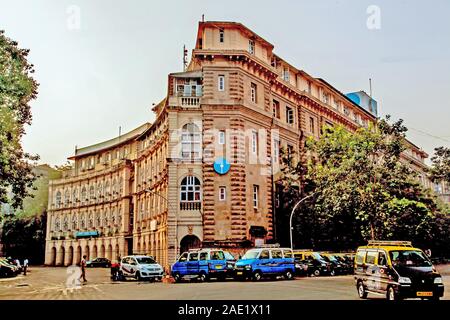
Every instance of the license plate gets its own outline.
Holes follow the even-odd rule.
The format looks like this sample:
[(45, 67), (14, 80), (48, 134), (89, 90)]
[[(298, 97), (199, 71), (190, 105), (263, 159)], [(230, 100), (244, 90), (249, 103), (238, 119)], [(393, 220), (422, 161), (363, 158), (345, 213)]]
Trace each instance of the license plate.
[(218, 269), (222, 269), (223, 266), (221, 265), (216, 265), (215, 268)]
[(237, 272), (237, 275), (242, 275), (244, 273), (242, 272)]
[(429, 297), (433, 296), (433, 292), (417, 292), (417, 296), (421, 296), (422, 297), (424, 296)]

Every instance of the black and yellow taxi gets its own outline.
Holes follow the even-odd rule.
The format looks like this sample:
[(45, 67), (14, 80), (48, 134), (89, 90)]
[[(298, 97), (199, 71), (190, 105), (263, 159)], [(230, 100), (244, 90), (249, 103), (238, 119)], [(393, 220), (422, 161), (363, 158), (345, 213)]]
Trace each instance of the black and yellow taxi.
[(410, 241), (369, 241), (367, 245), (358, 248), (355, 259), (354, 266), (355, 281), (359, 298), (366, 299), (369, 293), (381, 295), (385, 295), (388, 300), (398, 300), (406, 298), (417, 298), (437, 300), (444, 295), (444, 287), (442, 278), (435, 268), (427, 255), (420, 249), (413, 247)]

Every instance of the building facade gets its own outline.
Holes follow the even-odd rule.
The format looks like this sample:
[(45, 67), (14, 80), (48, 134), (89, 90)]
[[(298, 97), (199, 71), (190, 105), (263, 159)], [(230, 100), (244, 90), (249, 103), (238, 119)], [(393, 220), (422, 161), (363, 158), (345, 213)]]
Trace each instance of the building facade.
[[(285, 149), (296, 158), (308, 136), (320, 137), (322, 125), (340, 124), (353, 131), (376, 120), (376, 106), (370, 97), (370, 108), (359, 104), (354, 96), (347, 96), (322, 79), (316, 78), (290, 64), (273, 53), (274, 46), (241, 24), (233, 22), (200, 22), (195, 47), (187, 71), (169, 74), (166, 98), (153, 108), (157, 119), (151, 124), (146, 124), (121, 137), (78, 150), (70, 159), (74, 160), (74, 169), (63, 178), (50, 184), (46, 255), (46, 265), (68, 265), (79, 262), (82, 255), (115, 259), (126, 254), (135, 253), (153, 255), (163, 266), (169, 266), (182, 251), (201, 246), (215, 246), (226, 247), (233, 251), (274, 240), (274, 189), (281, 161), (280, 150)], [(424, 167), (425, 153), (411, 143), (418, 170)]]

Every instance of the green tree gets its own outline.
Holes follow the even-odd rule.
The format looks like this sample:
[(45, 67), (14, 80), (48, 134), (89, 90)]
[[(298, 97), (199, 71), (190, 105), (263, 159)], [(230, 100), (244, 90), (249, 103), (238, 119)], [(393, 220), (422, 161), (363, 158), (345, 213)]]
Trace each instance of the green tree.
[(28, 63), (27, 58), (29, 50), (18, 48), (17, 43), (5, 36), (3, 31), (0, 31), (0, 203), (10, 202), (14, 208), (22, 207), (23, 198), (30, 195), (29, 189), (35, 179), (30, 162), (39, 158), (24, 152), (21, 145), (21, 139), (25, 133), (25, 125), (31, 124), (32, 117), (29, 102), (36, 98), (38, 83), (31, 77), (34, 70), (32, 65)]
[(435, 148), (433, 157), (431, 158), (432, 166), (429, 171), (429, 174), (432, 181), (437, 182), (445, 181), (448, 184), (450, 184), (450, 148), (440, 147)]

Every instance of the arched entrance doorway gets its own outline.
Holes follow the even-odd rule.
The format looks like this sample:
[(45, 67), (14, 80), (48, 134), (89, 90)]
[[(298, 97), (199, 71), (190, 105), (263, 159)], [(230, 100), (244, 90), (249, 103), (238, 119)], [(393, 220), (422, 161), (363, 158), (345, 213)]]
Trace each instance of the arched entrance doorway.
[(59, 258), (57, 264), (59, 266), (64, 266), (65, 256), (65, 250), (64, 246), (61, 246), (60, 249), (60, 253)]
[(97, 247), (95, 244), (92, 248), (91, 259), (94, 259), (98, 257)]
[(99, 257), (105, 258), (105, 246), (103, 245), (101, 245), (100, 250)]
[(73, 263), (77, 265), (79, 265), (81, 262), (81, 257), (82, 251), (81, 246), (78, 246), (75, 252), (75, 255)]
[(201, 246), (201, 241), (197, 236), (193, 235), (185, 235), (187, 236), (183, 237), (180, 243), (180, 253), (182, 253), (189, 250), (190, 249), (200, 248)]
[(84, 252), (83, 251), (83, 256), (85, 255), (86, 257), (86, 261), (90, 259), (90, 257), (89, 246), (86, 246)]
[(69, 266), (73, 264), (73, 260), (74, 250), (72, 246), (70, 246), (68, 250), (67, 265)]
[(113, 251), (111, 243), (108, 247), (108, 249), (106, 253), (106, 258), (110, 260), (112, 259), (112, 249)]
[(52, 247), (51, 250), (51, 255), (50, 264), (51, 266), (55, 266), (56, 264), (56, 257), (57, 251), (55, 247)]

